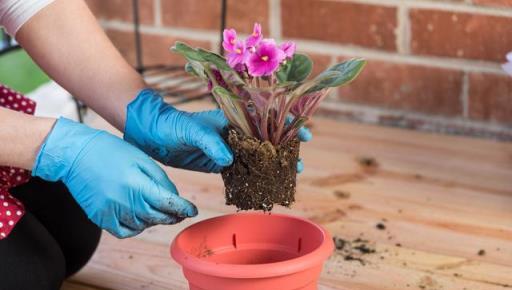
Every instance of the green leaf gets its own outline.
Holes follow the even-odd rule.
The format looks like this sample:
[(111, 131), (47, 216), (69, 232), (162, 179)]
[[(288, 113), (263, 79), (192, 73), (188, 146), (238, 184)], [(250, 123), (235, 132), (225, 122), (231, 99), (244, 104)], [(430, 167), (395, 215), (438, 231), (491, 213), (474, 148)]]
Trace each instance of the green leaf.
[(232, 70), (227, 64), (225, 58), (215, 53), (199, 48), (195, 49), (182, 42), (176, 42), (174, 46), (170, 49), (177, 53), (181, 54), (190, 60), (201, 62), (207, 62), (215, 65), (218, 69), (227, 71)]
[(205, 50), (201, 48), (198, 48), (197, 51), (202, 59), (205, 61), (215, 65), (219, 70), (223, 70), (228, 71), (232, 70), (232, 69), (226, 62), (225, 58), (217, 54), (210, 51)]
[(224, 87), (219, 86), (215, 86), (212, 90), (212, 93), (219, 97), (232, 99), (233, 100), (240, 100), (240, 98), (238, 96), (224, 88)]
[(318, 80), (318, 84), (308, 91), (309, 92), (316, 91), (324, 88), (331, 87), (337, 87), (345, 85), (349, 83), (355, 79), (360, 73), (366, 64), (366, 60), (362, 59), (353, 59), (334, 65), (323, 72), (316, 77), (315, 80)]
[(243, 80), (235, 70), (225, 70), (220, 72), (226, 82), (235, 86), (245, 86), (246, 84)]
[(246, 115), (244, 109), (241, 105), (239, 97), (231, 92), (220, 86), (216, 86), (212, 89), (212, 93), (214, 96), (216, 101), (220, 107), (231, 124), (241, 129), (245, 134), (249, 136), (253, 136), (251, 128), (245, 116)]
[(185, 71), (195, 76), (199, 77), (203, 79), (207, 79), (203, 66), (199, 63), (195, 61), (191, 61), (185, 64)]
[(320, 90), (324, 88), (328, 87), (335, 82), (341, 77), (341, 73), (337, 71), (325, 71), (319, 75), (315, 78), (304, 83), (299, 86), (293, 91), (292, 98), (296, 98), (301, 96), (305, 94)]
[(304, 80), (308, 77), (311, 72), (313, 65), (312, 61), (307, 55), (301, 54), (295, 54), (293, 58), (284, 65), (282, 67), (280, 71), (278, 71), (277, 76), (279, 82), (284, 82), (291, 81), (300, 82)]
[(171, 47), (171, 51), (181, 54), (187, 58), (188, 59), (196, 61), (202, 62), (206, 61), (201, 56), (199, 52), (195, 49), (182, 42), (177, 41), (174, 46)]

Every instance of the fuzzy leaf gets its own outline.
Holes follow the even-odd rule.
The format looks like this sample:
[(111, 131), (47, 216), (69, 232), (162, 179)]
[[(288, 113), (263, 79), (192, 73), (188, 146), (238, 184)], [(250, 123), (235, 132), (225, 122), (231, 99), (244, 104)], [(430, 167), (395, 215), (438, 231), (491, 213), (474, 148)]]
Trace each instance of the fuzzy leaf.
[(203, 79), (207, 79), (203, 66), (199, 64), (200, 63), (193, 61), (189, 61), (185, 66), (185, 71), (195, 76), (199, 77)]
[(182, 42), (176, 42), (174, 46), (171, 47), (171, 51), (178, 53), (184, 56), (188, 59), (196, 61), (202, 62), (206, 61), (201, 56), (199, 52), (195, 49)]
[(277, 77), (280, 83), (291, 81), (300, 82), (304, 80), (308, 77), (311, 72), (313, 65), (312, 61), (307, 55), (301, 54), (295, 54), (292, 60), (288, 61), (285, 65), (282, 66), (281, 70), (277, 72)]
[(216, 95), (217, 96), (224, 98), (229, 98), (233, 100), (240, 100), (240, 98), (236, 95), (224, 88), (220, 86), (217, 86), (212, 89), (212, 93)]
[(297, 98), (305, 94), (313, 92), (318, 91), (324, 88), (329, 87), (329, 85), (335, 82), (341, 77), (341, 73), (337, 71), (325, 71), (312, 80), (310, 80), (302, 84), (294, 90), (292, 94), (293, 98)]
[(240, 102), (240, 98), (231, 92), (220, 86), (217, 86), (212, 89), (212, 93), (220, 107), (223, 111), (225, 113), (226, 117), (233, 126), (237, 127), (243, 131), (246, 135), (250, 136), (254, 136), (254, 132), (251, 126), (248, 121), (247, 117), (249, 114), (241, 104)]
[(362, 70), (366, 64), (366, 60), (362, 59), (352, 59), (332, 66), (325, 71), (318, 75), (314, 80), (319, 80), (316, 86), (315, 86), (307, 92), (311, 92), (316, 91), (329, 87), (337, 87), (345, 85), (349, 83), (355, 79), (359, 74)]
[(205, 50), (201, 48), (198, 48), (197, 51), (199, 55), (203, 60), (212, 64), (216, 66), (219, 70), (229, 71), (233, 70), (232, 69), (226, 62), (225, 58), (215, 53)]
[(237, 72), (233, 70), (223, 70), (225, 71), (221, 71), (221, 73), (226, 82), (234, 85), (235, 86), (245, 86), (246, 84)]

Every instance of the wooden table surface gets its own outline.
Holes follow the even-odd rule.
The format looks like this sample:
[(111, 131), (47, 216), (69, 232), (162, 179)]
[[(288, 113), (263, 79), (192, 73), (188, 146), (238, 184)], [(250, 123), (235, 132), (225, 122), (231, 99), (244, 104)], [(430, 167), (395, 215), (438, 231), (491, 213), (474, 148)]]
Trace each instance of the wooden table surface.
[[(305, 163), (305, 172), (298, 177), (297, 203), (291, 209), (279, 208), (275, 211), (306, 217), (325, 226), (333, 235), (350, 241), (359, 237), (369, 241), (369, 246), (377, 251), (362, 257), (363, 261), (347, 261), (344, 254), (339, 251), (328, 260), (322, 273), (319, 289), (374, 290), (405, 290), (412, 289), (435, 290), (495, 290), (512, 288), (512, 144), (476, 139), (421, 133), (405, 130), (339, 122), (317, 118), (313, 124), (314, 140), (302, 146), (301, 153)], [(169, 257), (169, 242), (184, 227), (203, 219), (236, 211), (224, 204), (221, 176), (171, 169), (167, 172), (183, 195), (193, 201), (201, 211), (198, 217), (175, 226), (157, 226), (132, 239), (118, 240), (105, 233), (95, 255), (87, 267), (65, 284), (63, 289), (72, 290), (101, 289), (124, 290), (147, 289), (189, 289), (180, 269)], [(211, 107), (210, 103), (196, 102), (185, 107), (191, 111)], [(105, 122), (94, 118), (92, 126), (105, 127)]]

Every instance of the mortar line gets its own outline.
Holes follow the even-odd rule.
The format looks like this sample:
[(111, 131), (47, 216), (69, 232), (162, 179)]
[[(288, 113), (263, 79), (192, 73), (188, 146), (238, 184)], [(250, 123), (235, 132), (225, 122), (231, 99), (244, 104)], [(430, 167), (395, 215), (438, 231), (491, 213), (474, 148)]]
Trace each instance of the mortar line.
[(276, 39), (276, 41), (280, 41), (282, 39), (282, 35), (281, 12), (281, 0), (268, 0), (269, 2), (269, 18), (270, 34), (272, 38)]
[[(461, 127), (495, 131), (508, 132), (512, 133), (512, 127), (490, 121), (486, 122), (457, 117), (436, 116), (414, 111), (409, 111), (398, 109), (393, 109), (367, 105), (363, 105), (327, 99), (325, 102), (321, 103), (320, 107), (323, 108), (338, 111), (349, 111), (359, 115), (359, 121), (369, 123), (378, 123), (379, 119), (378, 116), (385, 115), (392, 115), (434, 123), (441, 125), (455, 125)], [(366, 116), (361, 116), (362, 113)]]
[(427, 9), (433, 9), (451, 12), (466, 13), (485, 15), (497, 16), (512, 17), (512, 9), (500, 7), (480, 6), (473, 5), (465, 2), (461, 3), (456, 3), (436, 2), (420, 0), (327, 0), (325, 1), (338, 2), (347, 2), (392, 7), (396, 7), (401, 4), (402, 4), (410, 8)]
[(402, 31), (402, 49), (404, 54), (410, 54), (411, 52), (411, 23), (411, 19), (409, 13), (409, 8), (404, 5), (405, 6), (402, 6), (400, 10), (402, 21), (402, 26), (403, 24)]
[[(304, 51), (308, 51), (312, 53), (328, 54), (336, 57), (341, 56), (352, 56), (357, 55), (368, 59), (379, 60), (390, 62), (424, 66), (449, 69), (460, 70), (471, 72), (483, 72), (506, 75), (499, 64), (487, 61), (473, 60), (444, 57), (417, 55), (407, 55), (391, 52), (355, 46), (327, 43), (318, 41), (299, 39), (289, 39), (296, 42), (298, 47)], [(157, 27), (145, 25), (141, 25), (140, 29), (142, 33), (180, 37), (193, 40), (218, 41), (218, 37), (217, 33), (213, 31), (190, 29), (179, 28)], [(100, 24), (105, 28), (133, 32), (133, 24), (119, 21), (110, 21), (100, 20)]]
[(403, 5), (400, 5), (397, 10), (396, 13), (397, 24), (395, 29), (396, 41), (396, 46), (398, 53), (404, 54), (408, 54), (410, 52), (409, 51), (406, 38), (406, 32), (407, 28), (406, 25), (406, 20), (408, 17), (409, 10)]
[(460, 99), (462, 106), (463, 117), (468, 118), (469, 118), (469, 105), (470, 107), (469, 98), (469, 74), (466, 72), (464, 72), (462, 80), (462, 87), (460, 97)]
[(154, 25), (157, 27), (161, 27), (162, 25), (162, 13), (161, 4), (161, 0), (153, 0), (154, 9), (153, 13), (154, 12), (155, 19), (154, 20)]
[[(183, 37), (188, 39), (197, 40), (213, 41), (218, 39), (218, 33), (214, 31), (202, 30), (196, 29), (161, 27), (158, 27), (147, 25), (142, 24), (140, 27), (140, 32), (145, 33), (159, 35), (167, 35), (179, 37)], [(118, 21), (110, 21), (100, 20), (100, 24), (105, 28), (118, 30), (121, 31), (132, 31), (134, 26), (130, 23)]]

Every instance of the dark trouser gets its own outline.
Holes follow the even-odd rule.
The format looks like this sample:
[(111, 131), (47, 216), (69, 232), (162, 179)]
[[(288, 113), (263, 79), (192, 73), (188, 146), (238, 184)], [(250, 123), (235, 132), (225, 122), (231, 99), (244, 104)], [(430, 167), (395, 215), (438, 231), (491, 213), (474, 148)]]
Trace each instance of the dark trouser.
[(58, 290), (64, 279), (80, 270), (88, 261), (97, 247), (102, 231), (90, 221), (63, 184), (44, 181), (38, 178), (32, 178), (29, 182), (11, 190), (11, 194), (23, 202), (27, 211), (8, 237), (0, 241), (0, 290)]

